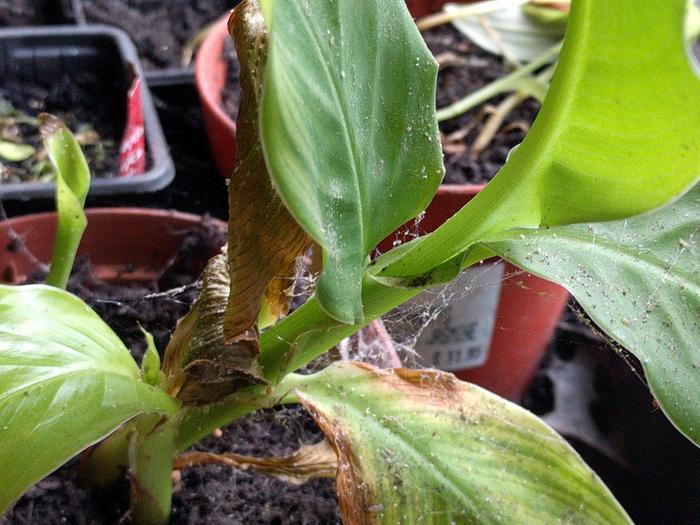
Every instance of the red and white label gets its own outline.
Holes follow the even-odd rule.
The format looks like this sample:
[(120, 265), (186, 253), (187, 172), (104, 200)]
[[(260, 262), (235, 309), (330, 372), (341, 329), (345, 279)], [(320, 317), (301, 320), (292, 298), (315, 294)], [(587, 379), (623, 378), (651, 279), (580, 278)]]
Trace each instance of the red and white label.
[(127, 118), (125, 131), (120, 149), (119, 172), (119, 177), (127, 177), (144, 174), (146, 167), (146, 155), (145, 128), (142, 102), (141, 77), (136, 77), (128, 93), (127, 102)]

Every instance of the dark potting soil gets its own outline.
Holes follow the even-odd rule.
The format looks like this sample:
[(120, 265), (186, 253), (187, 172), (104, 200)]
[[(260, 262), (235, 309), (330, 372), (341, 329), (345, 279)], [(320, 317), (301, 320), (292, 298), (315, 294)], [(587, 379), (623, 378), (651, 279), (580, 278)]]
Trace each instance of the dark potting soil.
[(24, 26), (43, 25), (51, 22), (52, 6), (48, 0), (0, 0), (0, 27), (9, 27)]
[[(209, 524), (244, 525), (340, 524), (332, 480), (314, 480), (298, 487), (260, 475), (212, 465), (184, 470), (175, 485), (171, 523), (181, 525)], [(187, 311), (197, 295), (196, 282), (212, 252), (225, 241), (225, 235), (211, 224), (203, 232), (195, 231), (185, 237), (179, 252), (158, 281), (137, 286), (107, 285), (91, 275), (89, 261), (85, 258), (78, 264), (68, 288), (85, 299), (122, 338), (138, 361), (142, 357), (144, 344), (137, 322), (152, 333), (161, 353), (178, 319)], [(40, 482), (21, 498), (5, 518), (0, 518), (0, 525), (41, 524), (111, 525), (129, 523), (127, 488), (109, 495), (95, 495), (79, 487), (74, 462)], [(207, 437), (195, 446), (195, 450), (219, 453), (227, 451), (256, 456), (287, 455), (303, 445), (320, 442), (322, 434), (306, 411), (298, 406), (260, 411), (223, 428), (220, 435)], [(177, 287), (186, 287), (176, 293), (167, 293)]]
[(190, 67), (192, 57), (192, 53), (188, 51), (198, 38), (198, 34), (210, 23), (223, 15), (237, 4), (237, 0), (83, 0), (84, 9), (88, 22), (116, 25), (128, 32), (136, 43), (141, 58), (147, 70)]
[[(485, 109), (498, 103), (503, 97), (495, 99), (456, 118), (441, 123), (440, 128), (443, 138), (443, 145), (446, 173), (444, 182), (449, 184), (480, 183), (489, 182), (505, 162), (509, 151), (523, 140), (539, 109), (539, 102), (529, 99), (515, 109), (505, 120), (487, 148), (478, 155), (472, 153), (472, 146), (479, 135), (488, 117)], [(500, 57), (486, 52), (471, 43), (449, 24), (426, 31), (424, 37), (429, 48), (441, 65), (437, 87), (437, 107), (442, 108), (462, 98), (507, 73), (506, 67)], [(446, 140), (450, 135), (473, 126), (464, 136), (454, 140)]]
[(23, 160), (14, 162), (0, 156), (0, 183), (48, 181), (53, 179), (53, 174), (43, 146), (38, 119), (39, 114), (45, 112), (55, 114), (70, 128), (81, 145), (90, 166), (93, 177), (106, 178), (116, 176), (118, 168), (119, 144), (124, 123), (115, 121), (111, 102), (113, 89), (103, 83), (94, 74), (83, 72), (76, 75), (65, 75), (48, 84), (4, 79), (0, 80), (0, 140), (33, 147), (36, 151)]
[(241, 95), (240, 88), (240, 65), (237, 58), (235, 47), (231, 39), (226, 39), (223, 53), (223, 57), (227, 64), (227, 72), (225, 84), (222, 96), (222, 105), (226, 113), (235, 121), (238, 115)]

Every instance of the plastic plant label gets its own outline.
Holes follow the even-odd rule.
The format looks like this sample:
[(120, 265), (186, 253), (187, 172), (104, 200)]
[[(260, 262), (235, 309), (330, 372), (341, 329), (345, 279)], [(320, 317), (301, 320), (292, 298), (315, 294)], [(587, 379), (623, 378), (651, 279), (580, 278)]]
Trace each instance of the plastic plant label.
[(141, 89), (142, 81), (141, 77), (136, 77), (128, 93), (127, 100), (127, 117), (126, 126), (120, 149), (119, 168), (119, 177), (127, 177), (144, 174), (146, 167), (146, 159), (145, 128), (142, 101), (142, 91)]
[(500, 262), (466, 269), (451, 285), (424, 292), (413, 300), (412, 307), (438, 306), (439, 312), (424, 329), (414, 346), (421, 365), (433, 367), (447, 371), (455, 371), (478, 367), (487, 362), (506, 264)]

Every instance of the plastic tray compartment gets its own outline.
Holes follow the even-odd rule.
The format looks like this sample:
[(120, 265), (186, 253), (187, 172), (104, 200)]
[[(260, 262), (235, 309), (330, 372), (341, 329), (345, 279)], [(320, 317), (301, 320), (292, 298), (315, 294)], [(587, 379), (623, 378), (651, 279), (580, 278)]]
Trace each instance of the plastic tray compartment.
[[(0, 78), (13, 77), (22, 80), (45, 82), (75, 71), (90, 71), (105, 81), (106, 85), (114, 86), (114, 91), (105, 102), (113, 107), (114, 116), (122, 126), (126, 118), (126, 101), (131, 75), (131, 67), (138, 75), (143, 74), (136, 50), (127, 34), (115, 28), (104, 26), (77, 27), (73, 26), (1, 29), (0, 34)], [(167, 186), (174, 178), (175, 170), (151, 96), (145, 82), (142, 82), (142, 102), (146, 137), (147, 159), (147, 171), (141, 175), (100, 179), (93, 178), (90, 190), (90, 195), (109, 195), (152, 192)], [(0, 184), (0, 199), (22, 199), (53, 198), (55, 190), (54, 183), (16, 183), (12, 184)]]

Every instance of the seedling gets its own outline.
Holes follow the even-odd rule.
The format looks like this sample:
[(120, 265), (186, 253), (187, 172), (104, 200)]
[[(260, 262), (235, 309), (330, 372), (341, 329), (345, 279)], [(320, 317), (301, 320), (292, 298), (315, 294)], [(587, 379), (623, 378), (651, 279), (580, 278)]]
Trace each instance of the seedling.
[[(557, 70), (537, 121), (497, 177), (470, 203), (434, 233), (390, 251), (371, 263), (369, 256), (375, 245), (426, 207), (444, 174), (434, 106), (437, 67), (401, 0), (308, 0), (304, 1), (246, 0), (230, 20), (241, 66), (242, 102), (238, 122), (237, 164), (229, 189), (231, 215), (228, 250), (212, 259), (204, 273), (201, 296), (173, 334), (159, 374), (153, 351), (140, 370), (120, 340), (81, 300), (57, 288), (42, 286), (0, 287), (0, 508), (5, 508), (35, 482), (93, 444), (84, 474), (96, 485), (111, 485), (126, 468), (131, 482), (132, 517), (139, 523), (167, 523), (170, 509), (172, 468), (213, 461), (287, 475), (335, 475), (342, 519), (347, 523), (629, 523), (629, 518), (602, 483), (565, 442), (533, 415), (479, 388), (433, 370), (380, 370), (358, 363), (338, 363), (312, 376), (294, 372), (378, 317), (430, 286), (452, 280), (462, 269), (497, 254), (568, 286), (604, 331), (638, 357), (661, 407), (688, 438), (700, 444), (699, 372), (695, 362), (700, 333), (697, 242), (700, 223), (697, 181), (700, 161), (700, 83), (689, 65), (682, 37), (684, 0), (607, 1), (575, 0)], [(294, 457), (263, 460), (236, 456), (177, 456), (215, 429), (263, 407), (302, 402), (325, 432), (331, 448), (304, 449)], [(314, 241), (321, 248), (324, 263), (313, 297), (289, 316), (286, 290), (295, 259)], [(262, 332), (257, 322), (264, 304), (267, 316), (281, 319)]]

